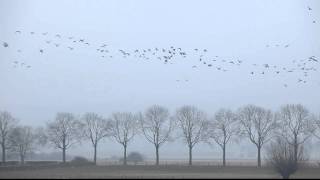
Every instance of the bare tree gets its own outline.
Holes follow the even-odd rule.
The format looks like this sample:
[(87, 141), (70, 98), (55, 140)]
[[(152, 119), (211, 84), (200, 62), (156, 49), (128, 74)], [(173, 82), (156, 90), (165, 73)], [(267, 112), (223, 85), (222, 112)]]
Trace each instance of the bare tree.
[(127, 148), (128, 144), (138, 132), (138, 117), (135, 115), (129, 112), (119, 112), (117, 113), (113, 113), (111, 120), (112, 126), (111, 130), (111, 134), (117, 142), (121, 144), (123, 146), (124, 150), (123, 164), (126, 165), (127, 163)]
[(312, 134), (314, 130), (314, 128), (312, 125), (311, 117), (309, 112), (305, 107), (300, 104), (289, 104), (281, 107), (280, 111), (277, 115), (278, 118), (281, 124), (280, 126), (281, 128), (279, 132), (279, 134), (283, 136), (287, 141), (290, 144), (294, 147), (295, 160), (297, 161), (298, 159), (298, 154), (299, 146), (305, 142)]
[(91, 142), (93, 146), (94, 150), (94, 155), (93, 160), (96, 165), (97, 157), (97, 152), (98, 142), (104, 138), (110, 135), (110, 132), (111, 124), (106, 120), (102, 117), (94, 113), (86, 113), (82, 118), (82, 125), (85, 138), (89, 139)]
[(5, 111), (0, 111), (0, 140), (2, 152), (2, 162), (5, 163), (6, 161), (6, 151), (8, 148), (8, 137), (11, 130), (15, 127), (18, 122), (15, 118), (13, 118), (11, 114), (9, 112)]
[(189, 165), (192, 165), (192, 150), (195, 145), (201, 141), (202, 141), (208, 124), (206, 118), (206, 114), (195, 107), (193, 106), (184, 106), (182, 107), (176, 111), (176, 115), (175, 117), (182, 131), (182, 136), (189, 149)]
[(222, 158), (223, 162), (223, 166), (226, 166), (226, 148), (232, 136), (234, 136), (240, 133), (238, 123), (236, 116), (231, 110), (227, 109), (220, 109), (220, 110), (216, 112), (214, 117), (212, 121), (209, 123), (209, 127), (206, 140), (208, 141), (208, 143), (212, 144), (211, 141), (212, 140), (217, 144), (219, 145), (222, 150), (223, 154)]
[(268, 149), (267, 150), (267, 161), (269, 165), (274, 168), (275, 171), (280, 174), (283, 178), (284, 179), (289, 179), (290, 176), (295, 173), (302, 164), (302, 162), (306, 160), (303, 153), (303, 146), (300, 146), (299, 149), (298, 157), (298, 161), (296, 161), (294, 148), (282, 137), (277, 137), (276, 141), (272, 142)]
[(160, 146), (170, 139), (170, 134), (173, 129), (174, 122), (172, 118), (169, 118), (169, 111), (164, 107), (158, 105), (154, 105), (150, 107), (149, 107), (144, 114), (144, 115), (140, 120), (141, 129), (144, 135), (148, 142), (152, 143), (155, 147), (156, 153), (156, 165), (159, 165), (159, 150)]
[(247, 105), (247, 106), (240, 108), (238, 117), (242, 126), (243, 134), (244, 136), (248, 137), (251, 142), (257, 147), (258, 154), (257, 161), (258, 167), (261, 167), (261, 150), (264, 144), (268, 142), (271, 138), (273, 133), (277, 126), (277, 122), (272, 113), (270, 110), (265, 110), (264, 108), (252, 105)]
[(61, 113), (57, 113), (56, 118), (54, 121), (47, 123), (47, 127), (48, 139), (55, 147), (61, 149), (62, 151), (62, 158), (64, 164), (66, 161), (66, 150), (72, 146), (80, 141), (80, 130), (81, 128), (79, 122), (72, 113), (69, 113), (63, 112)]
[(32, 127), (28, 126), (18, 126), (11, 131), (9, 135), (9, 139), (10, 149), (14, 152), (20, 153), (19, 154), (20, 158), (20, 163), (23, 164), (25, 160), (26, 154), (32, 152), (37, 144), (38, 135), (36, 134)]

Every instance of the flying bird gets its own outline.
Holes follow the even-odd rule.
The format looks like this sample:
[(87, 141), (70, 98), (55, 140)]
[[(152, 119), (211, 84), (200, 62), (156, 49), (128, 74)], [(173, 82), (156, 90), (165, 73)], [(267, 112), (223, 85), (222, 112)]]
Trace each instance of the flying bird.
[(4, 42), (3, 41), (3, 46), (6, 47), (10, 46), (7, 44), (9, 43)]

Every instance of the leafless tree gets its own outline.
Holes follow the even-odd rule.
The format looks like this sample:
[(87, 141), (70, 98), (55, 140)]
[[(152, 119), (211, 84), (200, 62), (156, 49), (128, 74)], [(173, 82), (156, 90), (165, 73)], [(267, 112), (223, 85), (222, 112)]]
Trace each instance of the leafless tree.
[(206, 114), (195, 107), (193, 106), (183, 106), (176, 111), (176, 113), (175, 117), (182, 131), (182, 136), (189, 149), (189, 165), (192, 165), (192, 150), (195, 145), (201, 141), (202, 141), (207, 127), (208, 122), (207, 121)]
[(9, 137), (10, 150), (14, 152), (15, 152), (19, 153), (20, 159), (20, 163), (23, 164), (27, 153), (29, 153), (34, 149), (37, 144), (38, 136), (35, 132), (32, 127), (28, 126), (19, 126), (17, 127), (16, 127), (10, 132)]
[(113, 113), (111, 120), (112, 126), (111, 130), (111, 134), (117, 142), (121, 144), (122, 145), (124, 149), (124, 153), (123, 164), (126, 165), (127, 163), (127, 148), (128, 144), (138, 132), (138, 116), (133, 114), (129, 112), (120, 112), (116, 113)]
[(154, 105), (150, 107), (149, 107), (144, 114), (140, 119), (140, 123), (141, 129), (144, 135), (148, 142), (152, 143), (155, 147), (156, 153), (156, 165), (159, 165), (159, 150), (160, 146), (169, 140), (170, 140), (170, 134), (173, 129), (174, 122), (172, 118), (169, 117), (169, 111), (164, 107), (158, 105)]
[(264, 144), (268, 142), (271, 138), (275, 129), (276, 129), (277, 125), (276, 119), (274, 117), (273, 113), (269, 110), (265, 110), (264, 108), (252, 105), (247, 105), (247, 106), (240, 108), (239, 111), (238, 117), (240, 121), (240, 123), (242, 127), (243, 135), (249, 138), (250, 141), (257, 147), (258, 155), (257, 159), (258, 167), (261, 167), (261, 150)]
[(319, 139), (320, 139), (320, 113), (318, 117), (314, 116), (313, 116), (312, 120), (313, 118), (313, 123), (314, 129), (313, 133), (316, 138)]
[(275, 171), (280, 174), (283, 178), (283, 179), (287, 179), (298, 170), (299, 166), (301, 166), (306, 159), (304, 156), (302, 146), (299, 147), (299, 152), (297, 157), (298, 159), (296, 160), (294, 147), (288, 143), (283, 137), (279, 136), (275, 141), (270, 144), (269, 148), (267, 148), (267, 161), (269, 165), (274, 168)]
[(280, 127), (281, 127), (279, 134), (285, 138), (289, 144), (293, 146), (294, 147), (294, 151), (296, 162), (298, 159), (298, 154), (299, 146), (303, 144), (312, 134), (314, 130), (314, 126), (313, 128), (312, 123), (311, 117), (309, 112), (305, 107), (300, 104), (289, 104), (281, 107), (280, 111), (277, 115), (277, 117), (281, 123)]
[(216, 112), (214, 117), (210, 123), (209, 121), (209, 127), (206, 139), (208, 143), (212, 144), (211, 140), (212, 140), (217, 144), (219, 145), (222, 150), (223, 154), (222, 161), (223, 159), (223, 166), (226, 166), (226, 149), (227, 145), (232, 137), (239, 134), (240, 130), (237, 119), (236, 114), (234, 114), (231, 110), (227, 109), (220, 109), (220, 110)]
[(8, 137), (11, 130), (17, 125), (18, 121), (14, 118), (13, 117), (9, 112), (5, 111), (0, 111), (0, 140), (2, 152), (2, 162), (5, 163), (6, 161), (6, 151), (8, 148)]
[(72, 113), (62, 112), (58, 113), (57, 112), (56, 118), (54, 121), (47, 123), (47, 128), (48, 140), (57, 148), (58, 148), (62, 150), (62, 158), (64, 164), (66, 161), (66, 150), (72, 146), (80, 141), (80, 136), (81, 138), (80, 131), (81, 127), (79, 122)]
[(96, 165), (97, 157), (97, 149), (99, 141), (106, 137), (110, 135), (111, 125), (107, 120), (95, 113), (85, 113), (87, 114), (83, 115), (82, 120), (81, 122), (85, 138), (89, 139), (91, 142), (93, 146), (94, 150), (94, 155), (93, 160)]

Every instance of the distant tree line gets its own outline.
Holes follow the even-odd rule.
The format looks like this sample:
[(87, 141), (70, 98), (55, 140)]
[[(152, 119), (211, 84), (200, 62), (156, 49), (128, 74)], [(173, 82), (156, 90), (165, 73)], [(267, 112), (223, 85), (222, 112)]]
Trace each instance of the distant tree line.
[[(156, 165), (159, 165), (160, 153), (160, 149), (163, 144), (178, 139), (182, 139), (189, 151), (189, 165), (192, 165), (192, 151), (195, 146), (201, 142), (211, 144), (215, 144), (222, 150), (222, 164), (226, 167), (226, 150), (230, 141), (238, 141), (245, 138), (257, 148), (257, 166), (261, 167), (261, 152), (267, 143), (270, 143), (269, 157), (275, 161), (279, 159), (277, 155), (288, 148), (293, 162), (298, 162), (301, 158), (301, 152), (303, 148), (303, 144), (312, 136), (316, 137), (320, 140), (320, 117), (310, 112), (307, 108), (300, 104), (288, 104), (283, 106), (274, 112), (268, 109), (254, 105), (248, 105), (241, 107), (235, 111), (224, 108), (217, 110), (211, 118), (203, 111), (194, 106), (183, 106), (177, 109), (171, 115), (167, 108), (159, 105), (152, 105), (143, 112), (131, 113), (133, 112), (115, 112), (108, 117), (104, 117), (92, 112), (86, 113), (79, 117), (69, 112), (61, 112), (57, 113), (55, 119), (46, 123), (46, 127), (38, 128), (19, 125), (19, 121), (6, 111), (0, 111), (0, 141), (2, 153), (2, 162), (6, 163), (6, 151), (19, 153), (21, 163), (23, 164), (26, 154), (31, 152), (35, 149), (48, 144), (61, 150), (62, 154), (62, 162), (66, 163), (66, 153), (68, 149), (82, 141), (89, 141), (92, 145), (94, 154), (93, 159), (95, 164), (97, 161), (97, 153), (98, 146), (102, 139), (109, 138), (122, 145), (123, 149), (123, 164), (127, 165), (127, 149), (137, 134), (143, 135), (147, 142), (151, 143), (154, 147)], [(280, 150), (271, 147), (284, 147)]]

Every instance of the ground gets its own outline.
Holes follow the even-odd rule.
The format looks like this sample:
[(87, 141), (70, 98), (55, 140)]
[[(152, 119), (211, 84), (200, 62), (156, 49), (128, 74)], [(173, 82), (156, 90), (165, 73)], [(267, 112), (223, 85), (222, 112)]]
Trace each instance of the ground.
[[(264, 167), (264, 168), (232, 166), (232, 167), (202, 166), (184, 166), (172, 165), (156, 167), (151, 165), (147, 166), (143, 165), (131, 166), (97, 166), (89, 165), (91, 166), (71, 167), (61, 167), (37, 169), (11, 170), (0, 171), (0, 178), (76, 178), (280, 178), (280, 176), (273, 172), (272, 169)], [(291, 177), (294, 178), (320, 178), (320, 168), (304, 168)]]

